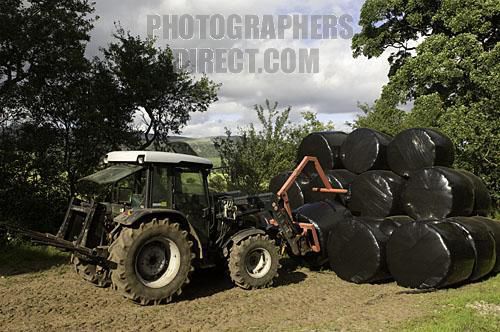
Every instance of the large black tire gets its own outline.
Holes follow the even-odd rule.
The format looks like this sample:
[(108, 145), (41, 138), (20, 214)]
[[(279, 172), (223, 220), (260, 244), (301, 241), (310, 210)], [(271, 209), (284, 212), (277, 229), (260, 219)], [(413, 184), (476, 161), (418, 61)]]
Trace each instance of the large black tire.
[(71, 258), (71, 262), (72, 262), (76, 272), (79, 275), (85, 280), (89, 282), (98, 287), (103, 288), (111, 286), (110, 272), (108, 269), (104, 268), (80, 258), (72, 254)]
[(244, 289), (251, 289), (264, 288), (272, 285), (274, 279), (278, 276), (279, 260), (279, 250), (274, 241), (269, 239), (267, 235), (258, 234), (247, 238), (239, 243), (235, 244), (231, 247), (228, 263), (231, 280), (238, 286)]
[(191, 262), (194, 257), (191, 248), (193, 243), (188, 238), (188, 232), (181, 229), (179, 223), (170, 223), (168, 219), (160, 220), (154, 219), (150, 222), (143, 223), (137, 228), (128, 228), (124, 229), (110, 247), (110, 260), (118, 265), (111, 275), (113, 287), (129, 299), (142, 305), (169, 303), (173, 296), (181, 294), (183, 286), (189, 282), (189, 276), (193, 269)]

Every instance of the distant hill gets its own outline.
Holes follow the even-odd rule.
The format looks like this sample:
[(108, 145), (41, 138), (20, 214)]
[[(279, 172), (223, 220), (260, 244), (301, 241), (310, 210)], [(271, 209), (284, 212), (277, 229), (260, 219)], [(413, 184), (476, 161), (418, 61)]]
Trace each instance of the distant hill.
[(171, 147), (175, 152), (189, 154), (193, 154), (201, 157), (206, 158), (212, 161), (215, 167), (219, 167), (221, 164), (220, 156), (215, 148), (214, 143), (214, 139), (218, 137), (207, 137), (195, 138), (179, 136), (173, 136), (169, 138), (169, 142), (167, 145)]

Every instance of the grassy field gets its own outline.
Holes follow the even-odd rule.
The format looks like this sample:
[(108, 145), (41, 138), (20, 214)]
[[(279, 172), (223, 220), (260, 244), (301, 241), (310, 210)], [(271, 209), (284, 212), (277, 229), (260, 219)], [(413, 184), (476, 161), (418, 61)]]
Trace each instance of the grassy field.
[(401, 325), (397, 330), (416, 331), (500, 331), (500, 274), (487, 280), (464, 287), (448, 290), (448, 296), (444, 299), (439, 299), (429, 304), (436, 307), (435, 311), (430, 315), (411, 320)]
[(27, 273), (31, 273), (50, 268), (56, 266), (66, 264), (69, 258), (69, 254), (60, 251), (52, 247), (41, 246), (37, 246), (21, 241), (17, 241), (6, 245), (0, 246), (0, 276), (6, 276)]
[[(154, 329), (189, 330), (259, 330), (277, 331), (387, 331), (500, 331), (500, 276), (454, 289), (449, 289), (426, 293), (411, 292), (392, 283), (377, 285), (357, 285), (341, 281), (331, 271), (315, 272), (285, 263), (276, 286), (266, 290), (246, 291), (233, 287), (228, 280), (217, 272), (199, 272), (181, 299), (168, 305), (157, 307), (142, 307), (132, 304), (110, 289), (98, 289), (81, 280), (68, 264), (69, 256), (54, 249), (21, 244), (4, 247), (0, 252), (0, 322), (4, 330), (97, 330), (134, 330), (137, 325)], [(86, 308), (102, 308), (91, 315), (80, 315)], [(107, 314), (114, 311), (113, 318)]]

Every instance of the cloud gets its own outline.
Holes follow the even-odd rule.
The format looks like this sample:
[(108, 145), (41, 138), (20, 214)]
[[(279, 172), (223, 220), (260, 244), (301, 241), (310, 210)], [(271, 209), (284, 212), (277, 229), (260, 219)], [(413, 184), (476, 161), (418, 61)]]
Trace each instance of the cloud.
[[(208, 112), (192, 114), (192, 119), (183, 131), (183, 135), (194, 136), (222, 135), (226, 126), (236, 132), (238, 126), (244, 126), (256, 120), (252, 105), (257, 103), (262, 104), (267, 99), (277, 101), (283, 106), (292, 106), (292, 120), (300, 121), (300, 111), (309, 110), (317, 112), (320, 119), (334, 121), (338, 128), (346, 130), (345, 121), (352, 121), (359, 112), (357, 105), (358, 101), (372, 103), (379, 95), (382, 87), (387, 81), (388, 64), (385, 56), (375, 59), (353, 58), (350, 46), (351, 41), (342, 39), (308, 40), (196, 40), (169, 40), (159, 39), (158, 46), (165, 46), (190, 48), (199, 47), (229, 47), (257, 48), (263, 52), (265, 48), (271, 47), (281, 49), (288, 47), (295, 48), (314, 47), (320, 50), (319, 74), (284, 73), (268, 74), (253, 74), (246, 72), (235, 74), (208, 74), (211, 79), (222, 84), (219, 94), (219, 101), (213, 104)], [(244, 1), (237, 0), (203, 1), (173, 0), (166, 1), (156, 0), (143, 1), (125, 0), (101, 0), (96, 3), (96, 13), (100, 18), (95, 27), (87, 54), (96, 56), (99, 46), (104, 46), (110, 41), (115, 22), (120, 21), (122, 26), (133, 33), (145, 36), (147, 15), (152, 14), (162, 15), (177, 14), (288, 14), (292, 13), (315, 14), (348, 14), (358, 19), (362, 1), (341, 0), (334, 2), (321, 0), (291, 1), (266, 0)]]

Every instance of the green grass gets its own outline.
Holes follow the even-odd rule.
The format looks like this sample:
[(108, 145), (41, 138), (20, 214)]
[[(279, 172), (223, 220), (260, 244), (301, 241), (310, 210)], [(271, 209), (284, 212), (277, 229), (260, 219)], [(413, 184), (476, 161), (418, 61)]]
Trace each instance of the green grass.
[(438, 309), (431, 315), (408, 322), (395, 330), (402, 331), (496, 331), (500, 331), (500, 275), (475, 284), (464, 286), (457, 289), (452, 289), (447, 291), (447, 296), (445, 300), (441, 298), (433, 303)]
[(0, 276), (8, 276), (44, 270), (58, 265), (67, 263), (70, 255), (52, 247), (37, 246), (27, 242), (15, 241), (14, 242), (0, 247)]

